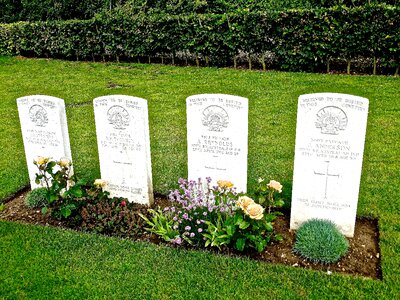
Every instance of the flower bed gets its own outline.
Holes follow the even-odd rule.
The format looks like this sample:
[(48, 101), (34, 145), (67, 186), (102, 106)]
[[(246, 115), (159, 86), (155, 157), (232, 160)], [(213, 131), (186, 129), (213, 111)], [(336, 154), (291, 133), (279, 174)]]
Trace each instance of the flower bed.
[(128, 203), (124, 198), (110, 198), (108, 192), (104, 191), (107, 182), (98, 179), (93, 183), (66, 177), (69, 172), (70, 162), (54, 162), (47, 159), (38, 158), (36, 162), (39, 169), (38, 180), (46, 181), (48, 203), (42, 209), (24, 206), (25, 195), (18, 197), (7, 204), (0, 217), (9, 220), (23, 220), (30, 223), (67, 227), (79, 230), (159, 243), (166, 243), (171, 246), (198, 249), (207, 248), (219, 253), (242, 255), (265, 261), (322, 270), (328, 272), (342, 272), (377, 278), (381, 278), (377, 226), (377, 221), (366, 219), (358, 220), (354, 238), (350, 240), (350, 251), (337, 263), (325, 264), (313, 262), (293, 253), (295, 233), (289, 230), (289, 216), (275, 209), (283, 204), (283, 200), (275, 197), (283, 188), (277, 181), (267, 182), (260, 178), (254, 199), (242, 194), (237, 193), (233, 184), (227, 181), (219, 181), (216, 186), (210, 187), (211, 179), (195, 181), (179, 180), (179, 188), (171, 192), (168, 198), (157, 198), (154, 207), (148, 208), (142, 205)]

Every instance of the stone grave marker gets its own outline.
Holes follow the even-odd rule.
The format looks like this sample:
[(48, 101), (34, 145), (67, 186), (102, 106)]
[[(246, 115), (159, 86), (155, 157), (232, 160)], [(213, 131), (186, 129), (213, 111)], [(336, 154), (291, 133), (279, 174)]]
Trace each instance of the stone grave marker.
[[(38, 171), (33, 162), (38, 156), (50, 157), (54, 160), (58, 160), (65, 157), (72, 161), (64, 100), (56, 97), (41, 95), (34, 95), (18, 98), (17, 103), (24, 145), (31, 187), (33, 189), (42, 186), (35, 183), (35, 175)], [(72, 169), (70, 174), (72, 175)]]
[(113, 95), (96, 98), (93, 102), (94, 104), (95, 120), (100, 164), (101, 178), (108, 182), (106, 188), (112, 196), (127, 198), (131, 202), (149, 205), (153, 203), (152, 173), (151, 168), (150, 145), (148, 113), (147, 102), (145, 99), (121, 95)]
[(248, 143), (248, 99), (236, 96), (220, 94), (202, 94), (188, 97), (186, 101), (187, 109), (187, 129), (188, 151), (188, 178), (194, 180), (201, 178), (211, 177), (213, 181), (214, 186), (218, 180), (228, 180), (232, 182), (239, 192), (246, 192), (247, 186), (247, 165)]
[(334, 222), (342, 233), (349, 237), (353, 237), (355, 224), (362, 165), (365, 138), (369, 103), (368, 99), (350, 95), (331, 93), (300, 95), (298, 102), (295, 154), (290, 228), (296, 229), (305, 221), (312, 218), (328, 219)]

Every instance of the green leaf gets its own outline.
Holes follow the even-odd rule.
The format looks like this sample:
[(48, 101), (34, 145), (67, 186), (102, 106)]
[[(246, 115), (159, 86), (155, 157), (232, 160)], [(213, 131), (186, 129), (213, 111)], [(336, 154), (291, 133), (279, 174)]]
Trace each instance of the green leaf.
[(246, 239), (242, 238), (240, 238), (236, 240), (235, 246), (237, 250), (242, 251), (243, 251), (246, 243)]
[(57, 200), (58, 198), (59, 197), (55, 194), (49, 193), (48, 196), (48, 202), (51, 203)]
[(62, 207), (60, 210), (61, 213), (64, 218), (68, 218), (71, 214), (72, 213), (71, 209), (67, 206), (66, 207)]
[(272, 223), (269, 222), (265, 224), (265, 228), (267, 231), (272, 232), (273, 231), (273, 227)]
[(41, 212), (43, 215), (47, 214), (48, 210), (48, 208), (47, 207), (43, 207), (41, 210)]
[(80, 190), (80, 187), (74, 187), (76, 186), (72, 187), (69, 191), (72, 195), (78, 198), (82, 197), (83, 196), (83, 192), (81, 188)]
[(267, 241), (265, 240), (259, 240), (255, 242), (255, 247), (257, 251), (257, 252), (261, 253), (265, 248), (267, 244)]
[(275, 236), (275, 240), (278, 241), (282, 241), (283, 240), (283, 236), (279, 234), (276, 234)]
[(245, 229), (249, 227), (250, 225), (250, 223), (246, 221), (242, 220), (244, 221), (240, 222), (239, 227), (241, 229)]
[(278, 200), (275, 202), (275, 206), (278, 207), (282, 207), (284, 205), (284, 201), (282, 200)]
[(232, 236), (234, 234), (236, 230), (235, 231), (236, 227), (231, 225), (230, 226), (226, 226), (226, 231), (229, 236)]

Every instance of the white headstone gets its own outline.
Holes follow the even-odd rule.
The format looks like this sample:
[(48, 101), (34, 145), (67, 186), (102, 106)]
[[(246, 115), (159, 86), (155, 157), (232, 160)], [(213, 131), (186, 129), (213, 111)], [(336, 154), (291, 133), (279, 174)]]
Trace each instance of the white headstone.
[(334, 222), (342, 233), (349, 237), (353, 237), (355, 224), (361, 173), (369, 103), (368, 99), (350, 95), (331, 93), (300, 95), (298, 104), (295, 155), (290, 228), (296, 229), (305, 221), (312, 218), (328, 219)]
[(187, 109), (187, 129), (188, 151), (188, 178), (194, 180), (201, 178), (211, 177), (214, 185), (219, 180), (228, 180), (232, 182), (239, 192), (246, 192), (247, 186), (247, 165), (248, 143), (248, 99), (236, 96), (219, 94), (203, 94), (188, 97), (186, 101)]
[(112, 95), (97, 98), (93, 100), (94, 106), (95, 118), (100, 165), (101, 177), (108, 182), (106, 188), (110, 193), (111, 196), (127, 198), (131, 202), (149, 205), (153, 204), (153, 194), (150, 149), (149, 127), (147, 101), (144, 99), (128, 96), (120, 95)]
[(38, 156), (49, 157), (54, 160), (58, 160), (65, 157), (72, 161), (65, 108), (64, 100), (54, 97), (42, 95), (34, 95), (23, 97), (17, 99), (17, 103), (23, 139), (31, 186), (32, 189), (39, 187), (35, 182), (36, 173), (38, 173), (38, 168), (32, 163)]

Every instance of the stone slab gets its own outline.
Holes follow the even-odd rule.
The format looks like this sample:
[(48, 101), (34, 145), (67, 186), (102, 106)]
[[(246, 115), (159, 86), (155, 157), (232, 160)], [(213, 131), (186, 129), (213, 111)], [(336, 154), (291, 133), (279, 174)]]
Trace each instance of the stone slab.
[[(34, 95), (23, 97), (17, 99), (17, 103), (24, 145), (29, 175), (31, 187), (32, 189), (42, 186), (35, 183), (35, 178), (38, 171), (33, 162), (38, 156), (46, 156), (56, 160), (64, 157), (72, 160), (64, 100), (59, 98), (43, 95)], [(70, 174), (72, 175), (72, 169)]]
[(187, 109), (187, 130), (188, 152), (188, 178), (194, 180), (201, 178), (211, 177), (214, 185), (219, 180), (228, 180), (232, 182), (240, 192), (246, 192), (247, 188), (247, 166), (248, 144), (248, 98), (222, 94), (202, 94), (188, 97), (186, 101)]
[(97, 98), (93, 100), (94, 107), (101, 177), (108, 182), (106, 188), (110, 193), (111, 196), (127, 198), (131, 202), (149, 205), (153, 203), (152, 173), (151, 166), (149, 126), (147, 101), (140, 98), (122, 95), (112, 95)]
[(356, 216), (362, 166), (369, 103), (368, 99), (351, 95), (331, 93), (300, 95), (298, 102), (295, 154), (290, 227), (295, 230), (305, 221), (312, 218), (328, 219), (334, 222), (343, 234), (349, 237), (353, 237)]

